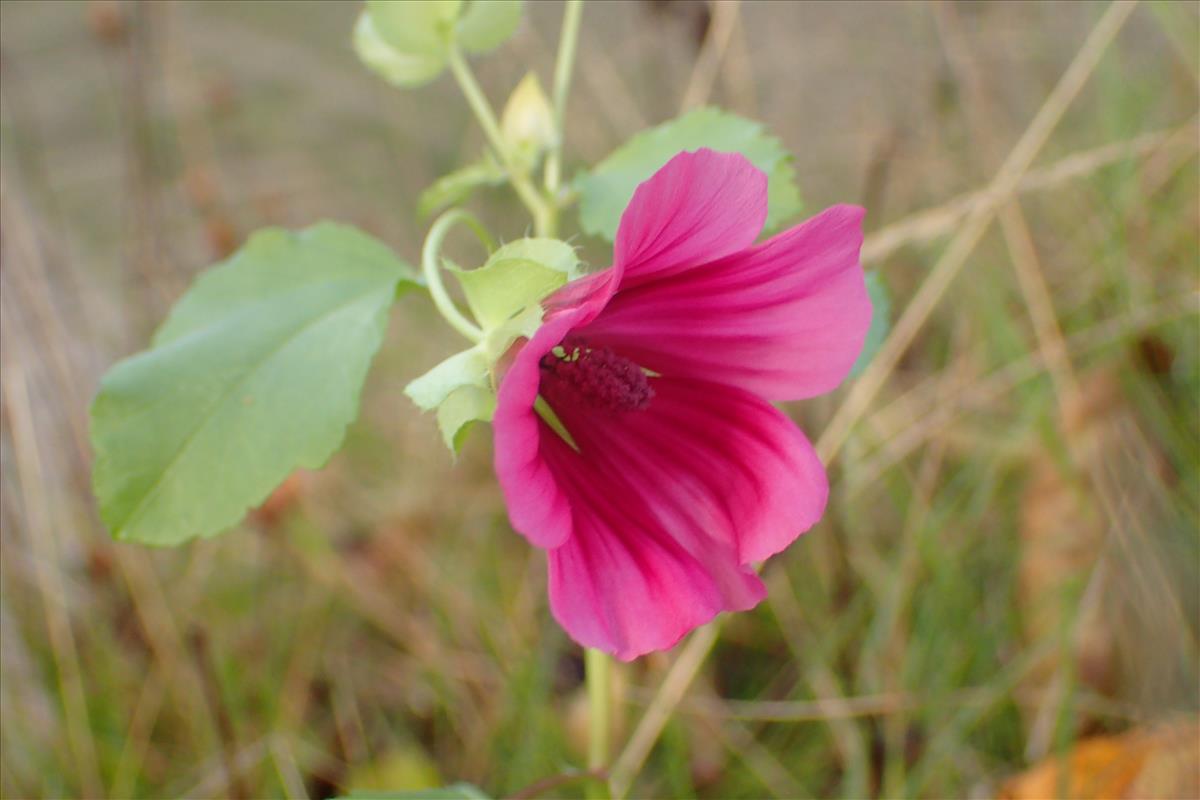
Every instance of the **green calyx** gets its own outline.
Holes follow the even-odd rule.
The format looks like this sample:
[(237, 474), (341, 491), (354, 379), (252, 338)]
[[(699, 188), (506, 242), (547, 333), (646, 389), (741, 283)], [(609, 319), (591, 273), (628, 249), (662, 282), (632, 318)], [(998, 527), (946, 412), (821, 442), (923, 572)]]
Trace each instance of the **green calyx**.
[[(410, 383), (404, 391), (423, 410), (436, 411), (445, 444), (456, 454), (460, 449), (469, 426), (478, 421), (490, 421), (496, 405), (497, 365), (517, 341), (531, 338), (543, 322), (542, 300), (579, 274), (579, 263), (572, 246), (558, 240), (545, 238), (523, 238), (494, 249), (483, 265), (466, 271), (437, 256), (441, 238), (454, 221), (469, 222), (464, 212), (451, 212), (436, 222), (425, 250), (425, 274), (435, 300), (446, 319), (475, 342), (473, 346), (450, 357)], [(441, 284), (440, 267), (455, 276), (474, 321), (468, 321), (451, 301)]]

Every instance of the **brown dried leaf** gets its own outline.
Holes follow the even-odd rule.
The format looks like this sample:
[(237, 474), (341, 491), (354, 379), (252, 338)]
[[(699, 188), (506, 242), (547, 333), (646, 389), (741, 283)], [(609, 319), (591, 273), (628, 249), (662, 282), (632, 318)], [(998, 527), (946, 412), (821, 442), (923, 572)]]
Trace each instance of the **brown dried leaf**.
[(1002, 786), (997, 796), (1003, 800), (1046, 800), (1050, 798), (1069, 797), (1075, 800), (1182, 798), (1200, 798), (1200, 724), (1183, 723), (1151, 730), (1136, 729), (1120, 736), (1096, 737), (1079, 742), (1065, 759), (1050, 759), (1011, 779)]

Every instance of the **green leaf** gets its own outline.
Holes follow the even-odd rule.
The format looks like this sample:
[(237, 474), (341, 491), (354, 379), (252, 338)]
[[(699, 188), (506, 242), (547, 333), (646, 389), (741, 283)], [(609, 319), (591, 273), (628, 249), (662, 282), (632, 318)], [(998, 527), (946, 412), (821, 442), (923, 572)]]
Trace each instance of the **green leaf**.
[(765, 231), (774, 231), (796, 220), (804, 206), (797, 182), (793, 158), (789, 155), (782, 158), (768, 174), (768, 214), (764, 227)]
[(450, 269), (462, 286), (468, 305), (476, 318), (486, 330), (497, 327), (527, 307), (536, 304), (575, 275), (578, 263), (574, 250), (567, 243), (553, 239), (527, 238), (514, 241), (497, 249), (483, 266), (472, 270)]
[(520, 21), (522, 6), (522, 0), (470, 0), (456, 26), (456, 39), (463, 49), (473, 53), (480, 53), (490, 51), (511, 37)]
[(679, 152), (706, 147), (718, 151), (740, 153), (769, 176), (769, 202), (766, 229), (772, 230), (797, 216), (802, 207), (789, 154), (778, 139), (765, 133), (762, 124), (707, 106), (637, 134), (591, 170), (576, 179), (575, 186), (579, 194), (580, 225), (589, 233), (614, 239), (621, 215), (638, 185), (647, 179)]
[(363, 63), (393, 85), (407, 88), (422, 85), (436, 78), (445, 67), (445, 54), (401, 51), (390, 45), (382, 38), (370, 12), (364, 9), (357, 20), (353, 34), (353, 42), (357, 55)]
[(392, 48), (406, 54), (420, 54), (443, 58), (447, 52), (462, 5), (460, 0), (367, 0), (367, 10), (381, 39)]
[(876, 270), (866, 271), (865, 279), (867, 289), (872, 305), (872, 318), (863, 347), (849, 374), (851, 378), (856, 377), (864, 371), (879, 350), (890, 329), (890, 298), (887, 288)]
[(496, 407), (496, 394), (489, 389), (478, 386), (470, 385), (460, 387), (451, 392), (437, 410), (438, 425), (447, 446), (454, 453), (458, 453), (471, 425), (478, 421), (490, 422)]
[(349, 227), (324, 222), (298, 233), (275, 229), (257, 232), (237, 254), (199, 277), (155, 336), (151, 349), (118, 363), (106, 374), (91, 409), (91, 439), (96, 458), (92, 480), (103, 520), (116, 538), (162, 545), (215, 534), (235, 524), (248, 508), (258, 505), (294, 468), (319, 468), (340, 445), (347, 425), (357, 414), (360, 390), (371, 360), (382, 339), (390, 307), (398, 291), (419, 286), (414, 272), (384, 245)]
[(422, 192), (418, 199), (418, 215), (424, 219), (445, 207), (460, 204), (476, 189), (485, 186), (501, 185), (506, 175), (501, 167), (489, 159), (483, 159), (441, 177)]
[(490, 800), (490, 798), (479, 789), (471, 784), (459, 782), (446, 787), (429, 789), (397, 792), (385, 792), (373, 791), (353, 792), (349, 795), (335, 800)]

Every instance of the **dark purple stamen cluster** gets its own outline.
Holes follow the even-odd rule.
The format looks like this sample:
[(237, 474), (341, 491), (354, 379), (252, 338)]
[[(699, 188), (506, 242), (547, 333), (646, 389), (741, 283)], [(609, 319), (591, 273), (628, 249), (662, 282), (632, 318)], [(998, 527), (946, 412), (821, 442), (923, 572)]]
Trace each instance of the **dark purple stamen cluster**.
[(607, 347), (591, 348), (581, 341), (565, 342), (541, 358), (540, 365), (542, 377), (541, 388), (551, 403), (583, 403), (595, 408), (617, 412), (643, 410), (648, 407), (654, 394), (647, 375), (636, 363), (615, 353)]

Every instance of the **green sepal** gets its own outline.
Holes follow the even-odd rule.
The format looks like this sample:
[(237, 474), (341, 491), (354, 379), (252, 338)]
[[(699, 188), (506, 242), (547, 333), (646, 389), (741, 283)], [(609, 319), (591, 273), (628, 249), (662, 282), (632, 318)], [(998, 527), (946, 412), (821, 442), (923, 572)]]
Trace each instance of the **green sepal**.
[(477, 346), (451, 356), (408, 384), (403, 391), (422, 410), (433, 410), (443, 403), (454, 390), (464, 386), (488, 386), (490, 362), (483, 347)]
[(543, 312), (540, 305), (535, 304), (527, 307), (501, 325), (486, 332), (484, 340), (481, 346), (490, 363), (495, 364), (501, 360), (516, 341), (522, 338), (531, 339), (541, 325), (543, 318)]
[(496, 394), (488, 388), (474, 385), (466, 385), (453, 390), (437, 409), (437, 421), (445, 443), (454, 454), (458, 453), (472, 424), (478, 421), (490, 422), (496, 407)]
[(577, 274), (579, 263), (574, 250), (564, 242), (553, 239), (525, 238), (503, 245), (494, 252), (483, 266), (470, 270), (449, 267), (461, 285), (468, 305), (485, 332), (500, 326), (522, 310), (538, 303)]
[(445, 442), (452, 452), (457, 452), (468, 429), (475, 421), (490, 421), (496, 404), (496, 367), (518, 340), (532, 338), (543, 321), (542, 300), (580, 273), (580, 264), (574, 249), (560, 240), (545, 238), (523, 238), (503, 245), (493, 252), (484, 265), (471, 270), (464, 270), (445, 260), (445, 267), (460, 283), (468, 306), (482, 330), (481, 340), (474, 346), (448, 358), (408, 385), (404, 392), (423, 410), (437, 410), (438, 422)]

